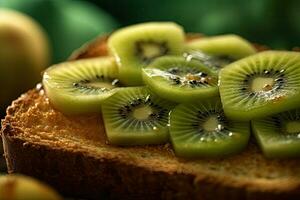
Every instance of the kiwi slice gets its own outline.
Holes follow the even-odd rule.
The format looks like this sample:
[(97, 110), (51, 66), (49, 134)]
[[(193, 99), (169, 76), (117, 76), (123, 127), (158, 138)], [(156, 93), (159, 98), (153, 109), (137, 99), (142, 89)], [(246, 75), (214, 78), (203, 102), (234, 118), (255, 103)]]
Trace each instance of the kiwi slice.
[(250, 134), (250, 124), (247, 122), (238, 122), (230, 121), (225, 117), (220, 100), (206, 100), (206, 101), (189, 104), (180, 104), (171, 112), (170, 119), (170, 136), (176, 155), (183, 157), (221, 157), (239, 152), (247, 146)]
[(142, 69), (143, 73), (143, 79), (147, 86), (155, 93), (163, 98), (176, 102), (190, 102), (200, 100), (211, 97), (218, 96), (218, 88), (217, 84), (218, 80), (217, 74), (206, 66), (201, 62), (194, 60), (187, 60), (183, 57), (179, 56), (166, 56), (158, 58), (154, 61), (146, 68)]
[(289, 111), (283, 112), (276, 115), (270, 116), (266, 118), (252, 121), (252, 129), (257, 140), (263, 152), (266, 157), (274, 158), (278, 158), (299, 157), (300, 155), (300, 109), (296, 109)]
[(227, 66), (220, 71), (219, 78), (219, 89), (224, 111), (228, 118), (239, 120), (249, 120), (257, 118), (260, 118), (289, 110), (299, 107), (300, 89), (300, 53), (296, 52), (282, 51), (266, 51), (248, 57), (235, 62)]
[(100, 112), (102, 101), (113, 94), (118, 86), (122, 86), (117, 78), (118, 70), (116, 63), (113, 57), (104, 57), (100, 58), (86, 59), (58, 64), (49, 68), (44, 72), (43, 79), (43, 85), (47, 95), (49, 98), (53, 106), (66, 114), (76, 114)]
[(102, 110), (106, 133), (108, 139), (111, 144), (120, 145), (134, 145), (157, 144), (167, 142), (169, 138), (168, 124), (169, 114), (170, 110), (175, 106), (151, 93), (146, 87), (129, 87), (119, 91), (107, 99), (102, 106)]
[(177, 55), (183, 53), (184, 39), (184, 31), (179, 25), (169, 22), (153, 22), (151, 23), (144, 23), (127, 27), (114, 32), (108, 40), (108, 46), (111, 52), (117, 57), (120, 75), (120, 80), (126, 84), (131, 86), (142, 85), (143, 83), (141, 73), (141, 68), (147, 65), (155, 58), (165, 55)]
[(185, 49), (187, 53), (186, 56), (203, 61), (207, 65), (217, 70), (227, 65), (228, 64), (247, 56), (254, 54), (256, 50), (252, 44), (248, 41), (241, 37), (233, 34), (223, 35), (210, 37), (206, 37), (198, 39), (192, 40), (186, 44)]

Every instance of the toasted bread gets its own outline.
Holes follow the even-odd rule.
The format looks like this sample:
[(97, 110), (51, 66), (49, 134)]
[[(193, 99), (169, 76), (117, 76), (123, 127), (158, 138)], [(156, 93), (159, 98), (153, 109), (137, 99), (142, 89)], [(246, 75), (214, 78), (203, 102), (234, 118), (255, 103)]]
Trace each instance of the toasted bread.
[[(246, 150), (239, 154), (225, 158), (213, 159), (197, 159), (189, 160), (176, 157), (173, 152), (170, 144), (162, 145), (130, 147), (120, 147), (109, 145), (106, 139), (101, 115), (96, 114), (83, 116), (67, 116), (52, 108), (42, 88), (38, 88), (27, 92), (14, 102), (7, 110), (7, 115), (2, 122), (2, 136), (7, 164), (9, 173), (22, 173), (36, 177), (50, 184), (66, 195), (96, 199), (102, 196), (110, 198), (133, 199), (233, 199), (300, 199), (300, 159), (272, 160), (265, 158), (253, 140), (249, 144)], [(107, 51), (105, 47), (105, 40), (99, 39), (72, 55), (72, 59), (105, 55)]]

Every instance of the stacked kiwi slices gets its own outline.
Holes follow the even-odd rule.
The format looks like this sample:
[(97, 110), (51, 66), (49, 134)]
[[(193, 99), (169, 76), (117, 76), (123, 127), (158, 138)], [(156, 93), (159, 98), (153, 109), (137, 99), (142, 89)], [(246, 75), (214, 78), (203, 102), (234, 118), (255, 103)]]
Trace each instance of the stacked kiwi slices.
[(256, 52), (255, 48), (246, 40), (237, 35), (229, 35), (215, 36), (204, 38), (196, 39), (191, 41), (186, 44), (185, 49), (186, 54), (184, 55), (189, 59), (194, 59), (199, 60), (208, 65), (214, 70), (218, 71), (225, 66), (235, 61), (253, 54)]
[(47, 95), (54, 108), (66, 114), (78, 114), (101, 113), (103, 118), (108, 142), (112, 145), (126, 146), (139, 145), (151, 145), (162, 144), (170, 142), (177, 156), (189, 158), (206, 157), (222, 157), (237, 153), (245, 149), (252, 132), (265, 156), (275, 158), (295, 157), (300, 155), (300, 76), (300, 53), (287, 51), (273, 51), (257, 52), (251, 43), (237, 35), (229, 35), (206, 37), (186, 41), (184, 32), (182, 27), (172, 22), (150, 22), (131, 26), (120, 29), (111, 34), (108, 40), (109, 55), (105, 57), (86, 59), (62, 63), (51, 67), (46, 70), (43, 77), (43, 84)]

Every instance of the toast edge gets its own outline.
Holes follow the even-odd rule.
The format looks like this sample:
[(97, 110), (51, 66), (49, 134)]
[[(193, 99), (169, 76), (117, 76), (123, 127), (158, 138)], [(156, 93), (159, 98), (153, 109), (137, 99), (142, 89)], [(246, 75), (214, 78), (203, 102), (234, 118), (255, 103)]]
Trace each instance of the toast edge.
[(184, 172), (156, 170), (143, 166), (139, 166), (109, 157), (102, 156), (97, 158), (79, 151), (73, 151), (69, 149), (55, 148), (46, 145), (30, 143), (26, 141), (19, 136), (24, 131), (17, 127), (13, 126), (12, 120), (17, 111), (22, 105), (27, 103), (35, 91), (30, 91), (15, 101), (7, 110), (7, 116), (2, 122), (2, 138), (4, 146), (5, 156), (9, 173), (23, 173), (40, 179), (50, 184), (61, 192), (65, 194), (81, 197), (98, 198), (105, 195), (111, 198), (146, 198), (153, 199), (159, 197), (162, 199), (178, 198), (179, 199), (273, 199), (294, 199), (300, 196), (300, 185), (289, 182), (276, 183), (273, 187), (269, 187), (262, 182), (235, 182), (229, 177), (223, 176), (222, 178), (218, 177), (210, 176), (206, 173), (202, 174), (189, 174)]

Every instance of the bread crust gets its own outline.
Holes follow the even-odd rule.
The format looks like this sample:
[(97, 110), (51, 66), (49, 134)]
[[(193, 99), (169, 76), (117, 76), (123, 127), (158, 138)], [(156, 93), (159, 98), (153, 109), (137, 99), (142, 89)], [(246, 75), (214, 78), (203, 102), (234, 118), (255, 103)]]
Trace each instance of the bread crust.
[[(197, 199), (205, 200), (216, 199), (254, 199), (258, 200), (295, 199), (300, 199), (300, 163), (299, 159), (287, 160), (266, 160), (260, 154), (255, 144), (250, 144), (248, 149), (240, 155), (230, 158), (211, 160), (192, 161), (175, 157), (170, 147), (165, 145), (123, 148), (106, 145), (105, 139), (99, 139), (99, 144), (103, 150), (101, 152), (89, 150), (83, 146), (77, 146), (72, 144), (58, 145), (48, 137), (44, 141), (36, 140), (30, 140), (30, 136), (37, 135), (20, 125), (22, 120), (26, 121), (29, 115), (19, 116), (30, 112), (32, 108), (40, 103), (44, 105), (46, 100), (43, 90), (31, 90), (12, 103), (7, 110), (7, 115), (2, 122), (2, 136), (7, 164), (9, 173), (23, 173), (40, 179), (50, 184), (63, 194), (72, 196), (96, 199), (103, 197), (110, 199)], [(94, 48), (100, 46), (89, 44), (78, 53), (73, 55), (73, 59), (105, 54), (102, 48), (98, 51)], [(60, 115), (59, 111), (52, 110), (48, 104), (42, 110), (34, 112), (36, 118), (42, 118), (45, 112)], [(278, 177), (270, 177), (267, 173), (276, 170), (280, 172)], [(99, 121), (95, 122), (101, 124), (102, 130), (98, 133), (105, 136), (100, 116), (96, 116)], [(223, 172), (219, 165), (229, 165)], [(236, 165), (240, 165), (243, 172), (239, 172)], [(97, 39), (102, 45), (105, 40)], [(265, 172), (259, 173), (259, 167)], [(257, 165), (258, 169), (250, 170)], [(229, 172), (230, 167), (236, 168)], [(247, 167), (249, 163), (249, 175)], [(76, 122), (71, 120), (71, 124)]]
[[(162, 146), (152, 147), (135, 147), (123, 149), (119, 147), (107, 147), (108, 151), (96, 154), (85, 150), (79, 147), (73, 148), (66, 146), (54, 146), (49, 142), (31, 141), (25, 137), (23, 128), (19, 126), (15, 116), (33, 107), (38, 101), (45, 101), (44, 97), (40, 97), (39, 91), (32, 90), (27, 93), (14, 102), (12, 106), (8, 108), (6, 117), (2, 122), (2, 137), (4, 144), (5, 155), (9, 173), (21, 173), (36, 177), (50, 184), (59, 190), (63, 194), (81, 197), (95, 198), (96, 199), (105, 196), (111, 199), (121, 198), (136, 199), (142, 198), (147, 199), (254, 199), (296, 199), (300, 197), (300, 181), (299, 174), (295, 174), (296, 179), (289, 178), (283, 179), (256, 179), (244, 177), (235, 177), (231, 174), (221, 173), (216, 173), (212, 170), (195, 172), (183, 167), (179, 167), (180, 164), (185, 165), (192, 161), (183, 160), (175, 157), (172, 153), (170, 148)], [(136, 151), (138, 154), (141, 148), (146, 148), (146, 151), (152, 152), (156, 149), (163, 153), (165, 150), (167, 155), (161, 155), (162, 160), (168, 159), (175, 160), (178, 165), (173, 165), (169, 163), (159, 163), (153, 157), (133, 159), (120, 151)], [(285, 165), (290, 165), (287, 169), (292, 169), (294, 166), (299, 168), (300, 160), (285, 160)], [(233, 165), (242, 161), (243, 158), (235, 158), (231, 161)], [(110, 148), (115, 151), (109, 152)]]

